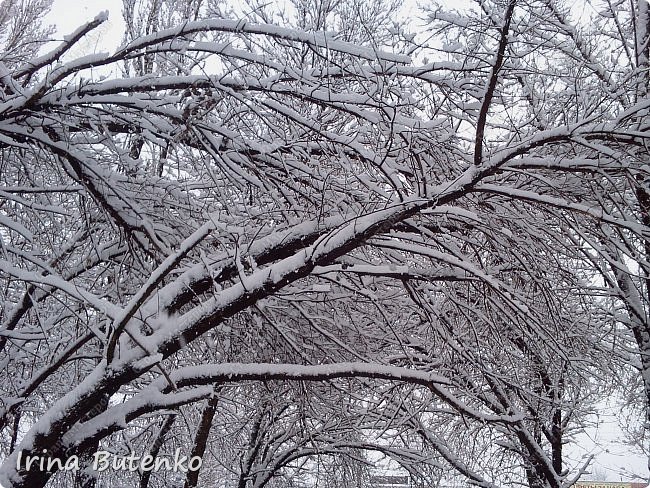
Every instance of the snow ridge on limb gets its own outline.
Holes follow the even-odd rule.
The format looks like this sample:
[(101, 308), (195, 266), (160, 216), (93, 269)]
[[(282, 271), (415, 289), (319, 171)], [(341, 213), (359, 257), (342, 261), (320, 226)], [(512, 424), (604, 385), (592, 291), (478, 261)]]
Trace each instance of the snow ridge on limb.
[(481, 421), (514, 424), (525, 418), (521, 414), (513, 415), (496, 415), (478, 411), (466, 405), (445, 387), (453, 384), (448, 378), (431, 372), (387, 365), (356, 362), (358, 363), (336, 363), (316, 365), (288, 364), (271, 364), (257, 363), (253, 364), (233, 363), (210, 364), (197, 366), (182, 367), (170, 373), (170, 377), (177, 389), (183, 389), (182, 393), (170, 387), (166, 378), (160, 378), (150, 384), (147, 388), (119, 406), (112, 407), (110, 412), (106, 412), (85, 423), (72, 434), (63, 438), (65, 445), (76, 446), (102, 438), (120, 428), (121, 424), (132, 420), (138, 416), (162, 408), (181, 405), (204, 397), (206, 390), (203, 386), (217, 384), (225, 385), (232, 382), (285, 380), (290, 381), (330, 381), (341, 378), (368, 378), (415, 384), (428, 388), (437, 396), (452, 405), (464, 414)]
[(122, 332), (125, 328), (128, 322), (149, 297), (158, 287), (165, 278), (181, 261), (191, 250), (210, 234), (215, 227), (215, 223), (210, 219), (205, 223), (190, 236), (181, 243), (178, 250), (166, 258), (156, 269), (151, 276), (131, 300), (129, 303), (114, 320), (112, 327), (112, 333), (108, 340), (106, 348), (106, 359), (107, 363), (111, 363), (114, 357), (116, 346)]
[(334, 39), (330, 34), (319, 32), (303, 32), (293, 29), (285, 28), (275, 25), (254, 24), (244, 20), (214, 19), (207, 19), (199, 21), (185, 23), (175, 27), (142, 37), (121, 48), (111, 57), (117, 60), (143, 48), (190, 34), (213, 31), (235, 33), (258, 34), (289, 41), (296, 41), (316, 47), (349, 54), (367, 60), (379, 60), (405, 64), (410, 64), (411, 60), (409, 56), (384, 52)]
[(25, 65), (13, 72), (14, 79), (19, 79), (25, 76), (29, 78), (22, 83), (26, 84), (31, 76), (40, 69), (58, 60), (76, 44), (80, 40), (88, 33), (96, 28), (108, 20), (108, 16), (107, 12), (103, 12), (95, 17), (93, 20), (78, 28), (73, 32), (65, 37), (63, 42), (55, 49), (43, 55), (32, 60)]

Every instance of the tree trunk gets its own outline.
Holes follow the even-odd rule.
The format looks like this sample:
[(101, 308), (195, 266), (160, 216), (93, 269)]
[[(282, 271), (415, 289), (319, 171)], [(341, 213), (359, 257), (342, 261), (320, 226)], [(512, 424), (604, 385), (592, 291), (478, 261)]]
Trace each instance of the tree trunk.
[[(176, 419), (176, 414), (172, 414), (166, 418), (155, 440), (150, 449), (149, 453), (155, 461), (164, 442), (166, 434), (168, 433)], [(143, 471), (140, 483), (140, 488), (147, 488), (149, 483), (152, 471)]]
[[(218, 403), (219, 399), (218, 393), (220, 392), (222, 386), (216, 386), (212, 397), (208, 401), (202, 413), (201, 419), (194, 438), (193, 447), (191, 452), (190, 459), (195, 456), (203, 459), (211, 427)], [(200, 468), (196, 470), (188, 470), (185, 481), (184, 488), (196, 488), (200, 472)]]

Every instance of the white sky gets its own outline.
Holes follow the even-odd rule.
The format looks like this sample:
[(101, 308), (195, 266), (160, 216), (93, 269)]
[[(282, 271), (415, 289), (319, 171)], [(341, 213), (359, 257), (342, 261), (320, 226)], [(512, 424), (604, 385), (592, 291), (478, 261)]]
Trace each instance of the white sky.
[[(123, 24), (121, 11), (122, 9), (122, 4), (121, 0), (85, 0), (81, 1), (67, 0), (54, 0), (53, 7), (50, 13), (46, 18), (46, 23), (51, 23), (56, 25), (58, 32), (61, 36), (68, 34), (84, 23), (92, 19), (98, 14), (103, 11), (109, 11), (109, 21), (102, 27), (103, 33), (107, 36), (112, 37), (110, 44), (118, 44), (121, 39), (121, 31)], [(108, 50), (114, 46), (106, 46), (104, 49)], [(103, 37), (102, 42), (107, 41)]]
[[(648, 478), (648, 460), (640, 454), (619, 443), (621, 439), (621, 433), (616, 421), (615, 407), (608, 413), (604, 411), (600, 418), (602, 422), (598, 429), (593, 429), (580, 438), (577, 446), (567, 446), (568, 456), (577, 462), (583, 454), (594, 454), (595, 460), (591, 472), (598, 475), (599, 480), (619, 481), (633, 479), (625, 473), (634, 473)], [(55, 0), (52, 11), (46, 18), (46, 22), (56, 25), (59, 39), (71, 32), (103, 11), (109, 11), (109, 20), (102, 26), (94, 31), (78, 50), (71, 53), (78, 55), (93, 52), (112, 51), (121, 44), (123, 23), (121, 10), (122, 6), (121, 0)], [(415, 11), (414, 6), (422, 0), (406, 0), (406, 11)], [(456, 7), (466, 4), (467, 0), (453, 0)]]

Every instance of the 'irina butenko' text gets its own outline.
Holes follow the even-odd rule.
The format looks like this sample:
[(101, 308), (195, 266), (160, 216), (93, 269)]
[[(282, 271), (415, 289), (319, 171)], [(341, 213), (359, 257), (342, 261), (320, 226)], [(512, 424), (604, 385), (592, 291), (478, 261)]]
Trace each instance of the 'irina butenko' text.
[[(126, 456), (120, 456), (107, 451), (98, 451), (93, 455), (91, 467), (94, 471), (101, 472), (109, 470), (120, 471), (158, 471), (162, 470), (178, 472), (197, 471), (201, 468), (202, 460), (199, 456), (188, 457), (180, 454), (180, 449), (176, 449), (173, 456), (166, 456), (154, 457), (148, 454), (142, 456), (132, 453)], [(18, 470), (33, 471), (79, 471), (81, 467), (78, 456), (73, 455), (65, 459), (47, 456), (44, 450), (43, 455), (27, 456), (23, 457), (22, 451), (17, 457), (16, 466)]]

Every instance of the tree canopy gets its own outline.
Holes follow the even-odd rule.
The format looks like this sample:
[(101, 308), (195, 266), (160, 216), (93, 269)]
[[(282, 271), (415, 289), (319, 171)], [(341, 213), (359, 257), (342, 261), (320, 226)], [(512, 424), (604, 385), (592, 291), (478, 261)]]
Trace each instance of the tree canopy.
[[(650, 174), (648, 99), (650, 26), (647, 2), (591, 2), (582, 17), (557, 0), (481, 0), (462, 10), (430, 6), (422, 33), (394, 20), (399, 4), (371, 0), (292, 0), (284, 13), (255, 3), (244, 15), (219, 1), (123, 0), (124, 43), (114, 52), (73, 56), (73, 48), (108, 18), (102, 13), (49, 50), (40, 49), (52, 31), (41, 24), (47, 0), (3, 0), (0, 17), (0, 279), (3, 294), (0, 333), (0, 483), (6, 487), (191, 486), (257, 487), (372, 486), (373, 464), (388, 458), (419, 487), (457, 478), (481, 487), (570, 487), (589, 465), (568, 462), (563, 447), (584, 427), (598, 400), (622, 391), (650, 426)], [(204, 459), (198, 471), (92, 470), (91, 457), (100, 449), (121, 457), (133, 453), (164, 459), (180, 449)], [(80, 459), (82, 470), (27, 468), (26, 458)], [(648, 450), (643, 419), (636, 449)]]

